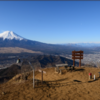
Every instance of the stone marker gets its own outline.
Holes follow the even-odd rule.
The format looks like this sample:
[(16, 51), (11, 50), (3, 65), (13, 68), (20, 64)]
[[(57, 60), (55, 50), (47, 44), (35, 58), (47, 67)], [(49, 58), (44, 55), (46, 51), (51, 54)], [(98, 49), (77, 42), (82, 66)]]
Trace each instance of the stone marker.
[(92, 77), (92, 73), (89, 73), (89, 79), (93, 78)]

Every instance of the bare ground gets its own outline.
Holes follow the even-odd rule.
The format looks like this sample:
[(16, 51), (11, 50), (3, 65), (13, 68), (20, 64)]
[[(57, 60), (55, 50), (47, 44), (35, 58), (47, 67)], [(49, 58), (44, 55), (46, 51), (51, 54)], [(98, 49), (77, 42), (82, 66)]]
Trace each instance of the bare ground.
[[(46, 71), (46, 75), (45, 73), (43, 77), (44, 79), (44, 84), (38, 83), (38, 85), (35, 84), (35, 88), (33, 88), (32, 79), (32, 77), (33, 75), (31, 71), (29, 75), (28, 73), (28, 80), (19, 80), (15, 77), (8, 82), (0, 85), (0, 100), (100, 100), (100, 80), (99, 75), (100, 69), (98, 68), (90, 68), (83, 67), (79, 68), (75, 68), (75, 71), (69, 71), (63, 70), (63, 75), (55, 73), (55, 69), (54, 68), (50, 68), (44, 69), (42, 70)], [(41, 80), (41, 73), (37, 71), (35, 73), (35, 78), (39, 80)], [(92, 75), (92, 80), (89, 80), (89, 75), (90, 71), (93, 75), (95, 74), (96, 78), (95, 82)]]

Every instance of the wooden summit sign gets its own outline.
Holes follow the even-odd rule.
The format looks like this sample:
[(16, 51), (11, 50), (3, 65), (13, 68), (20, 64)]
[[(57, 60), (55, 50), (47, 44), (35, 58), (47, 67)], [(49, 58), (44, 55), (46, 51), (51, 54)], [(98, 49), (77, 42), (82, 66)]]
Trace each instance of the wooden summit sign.
[(79, 63), (79, 67), (81, 67), (81, 59), (83, 59), (83, 51), (79, 50), (81, 51), (74, 51), (76, 50), (72, 51), (72, 54), (73, 64), (75, 67), (75, 59), (79, 59), (80, 60)]

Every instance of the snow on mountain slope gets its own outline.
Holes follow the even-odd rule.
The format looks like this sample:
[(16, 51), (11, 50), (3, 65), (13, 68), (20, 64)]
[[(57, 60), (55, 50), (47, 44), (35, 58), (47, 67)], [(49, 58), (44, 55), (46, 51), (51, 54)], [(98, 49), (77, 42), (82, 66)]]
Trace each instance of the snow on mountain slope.
[(25, 39), (15, 33), (11, 31), (6, 31), (0, 34), (0, 38), (3, 38), (3, 40), (8, 39), (13, 40), (11, 39), (21, 40)]

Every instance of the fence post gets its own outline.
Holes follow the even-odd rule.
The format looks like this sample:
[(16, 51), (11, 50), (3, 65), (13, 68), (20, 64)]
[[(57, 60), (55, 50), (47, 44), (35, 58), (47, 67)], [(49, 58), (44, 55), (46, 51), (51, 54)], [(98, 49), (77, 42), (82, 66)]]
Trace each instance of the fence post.
[(43, 71), (41, 71), (41, 82), (43, 85)]
[(34, 68), (33, 70), (33, 88), (35, 88), (35, 84), (34, 75)]

